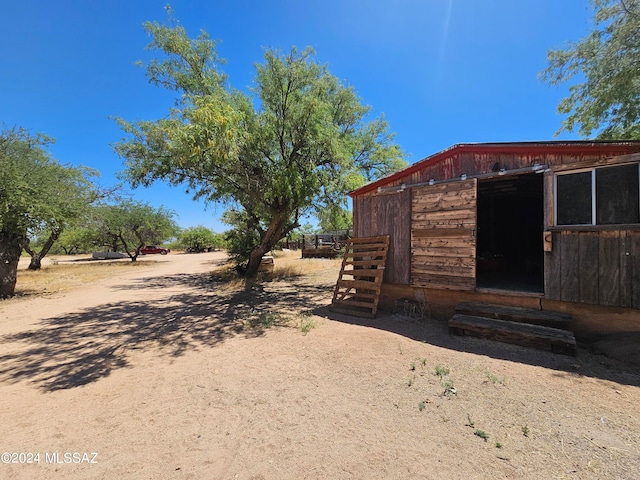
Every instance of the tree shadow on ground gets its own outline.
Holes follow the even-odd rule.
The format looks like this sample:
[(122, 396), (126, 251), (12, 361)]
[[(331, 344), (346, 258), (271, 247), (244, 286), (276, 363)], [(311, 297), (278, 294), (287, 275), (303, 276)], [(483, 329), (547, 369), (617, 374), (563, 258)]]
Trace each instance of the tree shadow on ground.
[[(189, 351), (215, 347), (233, 336), (258, 337), (264, 335), (266, 328), (287, 322), (270, 319), (269, 323), (259, 321), (265, 312), (281, 311), (285, 308), (292, 311), (309, 309), (310, 304), (318, 295), (318, 286), (302, 286), (273, 290), (262, 284), (254, 284), (235, 292), (220, 292), (222, 285), (212, 282), (210, 275), (177, 274), (158, 278), (146, 278), (116, 288), (128, 289), (139, 288), (168, 290), (168, 296), (162, 300), (112, 302), (78, 312), (43, 320), (31, 330), (0, 337), (0, 350), (7, 352), (0, 355), (0, 381), (13, 383), (26, 380), (34, 383), (45, 392), (71, 388), (92, 383), (116, 370), (130, 366), (128, 354), (129, 350), (152, 348), (160, 355), (178, 357)], [(170, 288), (188, 286), (190, 290), (171, 293)]]
[(640, 369), (601, 355), (596, 355), (584, 348), (579, 348), (577, 358), (473, 337), (453, 335), (449, 333), (446, 321), (432, 318), (418, 319), (389, 312), (378, 312), (377, 318), (371, 319), (353, 316), (332, 312), (328, 305), (314, 309), (313, 314), (349, 324), (374, 328), (394, 333), (411, 339), (447, 349), (519, 363), (543, 367), (557, 371), (557, 375), (577, 378), (582, 377), (590, 377), (640, 387)]
[(211, 274), (195, 274), (181, 273), (159, 277), (146, 277), (113, 288), (115, 292), (119, 290), (138, 290), (163, 291), (167, 293), (162, 300), (111, 302), (76, 313), (45, 319), (28, 331), (0, 337), (0, 357), (0, 381), (12, 383), (26, 380), (32, 382), (44, 391), (67, 389), (95, 382), (116, 370), (130, 366), (129, 351), (136, 349), (152, 349), (160, 356), (179, 357), (189, 351), (216, 347), (232, 337), (261, 337), (271, 325), (286, 325), (287, 315), (311, 310), (315, 315), (340, 322), (378, 329), (451, 350), (552, 369), (560, 376), (591, 377), (640, 387), (640, 372), (634, 368), (580, 348), (576, 358), (475, 338), (449, 335), (446, 321), (434, 319), (419, 320), (389, 312), (380, 312), (377, 319), (368, 319), (331, 312), (326, 304), (333, 289), (333, 283), (321, 283), (305, 278), (247, 283), (243, 288), (227, 291), (227, 284)]

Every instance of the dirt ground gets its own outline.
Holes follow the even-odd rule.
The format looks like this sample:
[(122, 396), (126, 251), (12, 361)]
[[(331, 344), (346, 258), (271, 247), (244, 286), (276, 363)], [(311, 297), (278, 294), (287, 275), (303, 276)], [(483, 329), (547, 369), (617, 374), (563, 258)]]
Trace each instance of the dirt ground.
[(640, 372), (633, 367), (581, 349), (575, 358), (448, 334), (445, 321), (415, 319), (387, 311), (370, 321), (331, 313), (327, 308), (338, 273), (336, 261), (304, 260), (303, 275), (267, 281), (244, 288), (230, 287), (226, 279), (210, 273), (225, 260), (221, 253), (146, 258), (136, 269), (114, 269), (113, 275), (61, 292), (29, 295), (0, 302), (0, 479), (21, 479), (395, 479), (627, 479), (638, 478), (640, 470)]

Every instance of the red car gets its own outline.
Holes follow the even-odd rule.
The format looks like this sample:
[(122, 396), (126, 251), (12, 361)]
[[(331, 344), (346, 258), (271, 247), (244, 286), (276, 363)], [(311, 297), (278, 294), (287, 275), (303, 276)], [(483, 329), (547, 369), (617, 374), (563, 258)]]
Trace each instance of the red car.
[(140, 253), (144, 255), (149, 254), (158, 254), (165, 255), (169, 253), (170, 249), (165, 248), (154, 245), (148, 245), (150, 246), (146, 246), (140, 250)]

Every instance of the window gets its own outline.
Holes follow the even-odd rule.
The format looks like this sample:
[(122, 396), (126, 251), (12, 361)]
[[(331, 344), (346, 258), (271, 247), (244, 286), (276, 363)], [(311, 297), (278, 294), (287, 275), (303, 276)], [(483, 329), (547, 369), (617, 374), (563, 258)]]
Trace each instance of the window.
[(640, 223), (640, 175), (638, 163), (616, 166), (595, 168), (585, 171), (557, 174), (555, 178), (556, 197), (556, 225), (595, 225), (628, 224)]
[(597, 169), (595, 178), (596, 188), (596, 224), (627, 224), (640, 222), (639, 213), (639, 187), (638, 164)]
[(556, 182), (557, 214), (557, 224), (562, 225), (569, 225), (592, 224), (592, 172), (588, 171), (557, 176)]

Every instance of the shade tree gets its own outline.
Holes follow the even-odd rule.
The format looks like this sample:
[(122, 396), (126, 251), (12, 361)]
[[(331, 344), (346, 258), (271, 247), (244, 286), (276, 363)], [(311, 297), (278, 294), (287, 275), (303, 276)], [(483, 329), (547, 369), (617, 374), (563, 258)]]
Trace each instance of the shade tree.
[(299, 225), (299, 220), (308, 214), (336, 203), (346, 204), (345, 193), (378, 176), (390, 173), (406, 164), (384, 117), (370, 118), (370, 107), (362, 104), (354, 89), (331, 74), (327, 66), (318, 62), (312, 49), (297, 50), (293, 47), (287, 54), (271, 49), (265, 52), (264, 61), (256, 66), (256, 76), (253, 88), (249, 95), (232, 88), (220, 68), (222, 61), (217, 55), (215, 44), (205, 31), (192, 40), (181, 25), (168, 26), (147, 22), (145, 28), (152, 38), (149, 48), (159, 56), (145, 67), (150, 83), (176, 91), (176, 103), (165, 118), (154, 121), (118, 121), (127, 136), (114, 147), (125, 163), (124, 176), (135, 186), (147, 186), (158, 180), (185, 186), (195, 197), (228, 204), (227, 218), (234, 228), (227, 235), (231, 250), (238, 260), (247, 260), (247, 274), (255, 275), (264, 254)]
[(114, 251), (123, 250), (133, 262), (137, 261), (141, 249), (148, 244), (159, 244), (177, 235), (179, 228), (174, 219), (175, 213), (163, 206), (155, 207), (147, 203), (130, 199), (126, 199), (113, 204), (102, 205), (95, 209), (92, 223), (96, 236), (102, 244)]
[[(46, 254), (57, 237), (68, 225), (76, 220), (90, 199), (93, 191), (93, 185), (89, 179), (95, 172), (85, 168), (61, 164), (53, 158), (47, 148), (54, 140), (42, 134), (33, 134), (24, 128), (4, 129), (0, 134), (0, 298), (14, 295), (17, 276), (17, 269), (22, 249), (26, 248), (33, 253), (32, 265), (38, 266), (41, 259)], [(30, 239), (39, 233), (47, 237), (40, 252), (36, 252), (29, 247)]]
[(201, 252), (209, 248), (222, 248), (221, 236), (204, 226), (199, 225), (194, 227), (189, 227), (181, 231), (178, 237), (179, 244), (185, 249), (192, 252)]
[(588, 36), (570, 44), (567, 48), (548, 51), (548, 67), (541, 73), (541, 77), (553, 86), (574, 82), (569, 87), (569, 95), (560, 102), (557, 112), (567, 115), (559, 132), (577, 130), (584, 137), (596, 136), (602, 139), (640, 139), (640, 0), (590, 0), (594, 13), (594, 28)]

